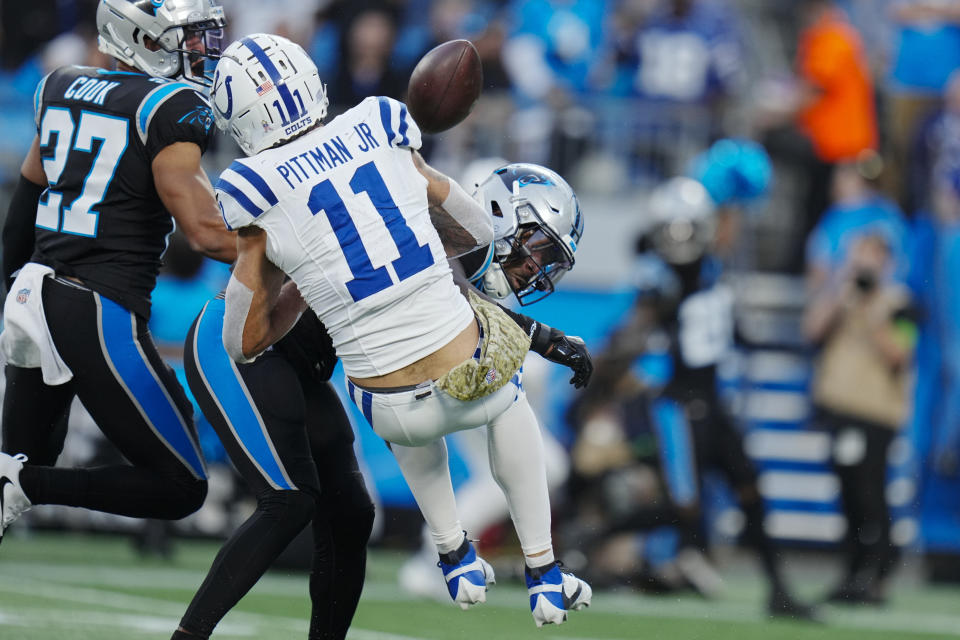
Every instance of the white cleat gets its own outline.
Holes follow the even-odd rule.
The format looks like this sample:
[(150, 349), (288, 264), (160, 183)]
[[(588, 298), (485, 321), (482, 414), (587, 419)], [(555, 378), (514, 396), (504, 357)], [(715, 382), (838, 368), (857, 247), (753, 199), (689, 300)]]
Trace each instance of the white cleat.
[(0, 452), (0, 543), (7, 527), (11, 524), (24, 512), (30, 509), (32, 504), (23, 491), (19, 481), (19, 475), (27, 456), (23, 454), (12, 456)]
[(589, 584), (570, 573), (561, 570), (555, 562), (543, 567), (533, 569), (525, 568), (525, 575), (533, 618), (538, 628), (546, 624), (561, 624), (566, 621), (568, 611), (582, 609), (589, 606), (592, 598), (592, 590)]

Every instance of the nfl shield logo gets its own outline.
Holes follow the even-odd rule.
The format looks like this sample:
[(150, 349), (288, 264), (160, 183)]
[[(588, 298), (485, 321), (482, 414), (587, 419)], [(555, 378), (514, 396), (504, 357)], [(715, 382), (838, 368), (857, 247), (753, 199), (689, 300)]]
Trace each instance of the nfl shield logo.
[(16, 297), (16, 302), (20, 304), (25, 304), (27, 301), (32, 290), (25, 288), (18, 290)]
[(498, 377), (498, 372), (494, 369), (490, 369), (485, 376), (485, 383), (488, 385), (492, 384), (496, 381)]

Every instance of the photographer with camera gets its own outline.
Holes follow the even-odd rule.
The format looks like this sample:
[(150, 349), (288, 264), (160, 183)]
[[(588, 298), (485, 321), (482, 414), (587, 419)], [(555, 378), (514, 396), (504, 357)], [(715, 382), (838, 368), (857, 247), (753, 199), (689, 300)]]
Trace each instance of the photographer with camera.
[(813, 293), (803, 318), (804, 335), (820, 347), (812, 383), (812, 397), (818, 421), (833, 433), (832, 461), (839, 479), (844, 513), (847, 519), (846, 545), (847, 559), (843, 581), (827, 596), (830, 601), (851, 604), (885, 602), (884, 584), (897, 554), (890, 538), (891, 519), (885, 493), (888, 448), (908, 417), (911, 363), (917, 333), (908, 291), (896, 282), (892, 245), (893, 241), (879, 226), (864, 226), (848, 240), (845, 262)]

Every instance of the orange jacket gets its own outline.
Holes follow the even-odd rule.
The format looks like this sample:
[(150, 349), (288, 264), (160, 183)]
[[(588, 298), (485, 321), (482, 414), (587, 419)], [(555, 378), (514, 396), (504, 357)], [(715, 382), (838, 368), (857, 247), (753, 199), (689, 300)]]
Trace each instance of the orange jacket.
[(797, 65), (801, 78), (820, 93), (798, 114), (799, 124), (812, 141), (815, 149), (822, 160), (832, 163), (852, 159), (865, 149), (876, 149), (878, 138), (873, 86), (861, 38), (839, 10), (825, 12), (820, 19), (804, 31), (799, 42)]

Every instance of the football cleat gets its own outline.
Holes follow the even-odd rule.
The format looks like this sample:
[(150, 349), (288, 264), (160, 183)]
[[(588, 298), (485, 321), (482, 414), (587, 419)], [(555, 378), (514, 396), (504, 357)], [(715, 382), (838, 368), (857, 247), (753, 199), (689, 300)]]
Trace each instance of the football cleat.
[(545, 624), (561, 624), (566, 621), (568, 611), (581, 609), (589, 606), (592, 598), (592, 590), (589, 584), (566, 571), (562, 571), (555, 561), (542, 567), (524, 569), (532, 614), (537, 627), (541, 627)]
[(496, 583), (493, 569), (486, 561), (479, 557), (470, 541), (465, 538), (461, 546), (455, 551), (448, 554), (441, 554), (441, 558), (437, 565), (442, 570), (450, 596), (464, 610), (468, 609), (471, 605), (485, 602), (487, 585)]
[(23, 454), (12, 456), (0, 452), (0, 543), (7, 527), (12, 523), (24, 512), (30, 509), (31, 503), (21, 488), (19, 481), (19, 475), (27, 456)]

